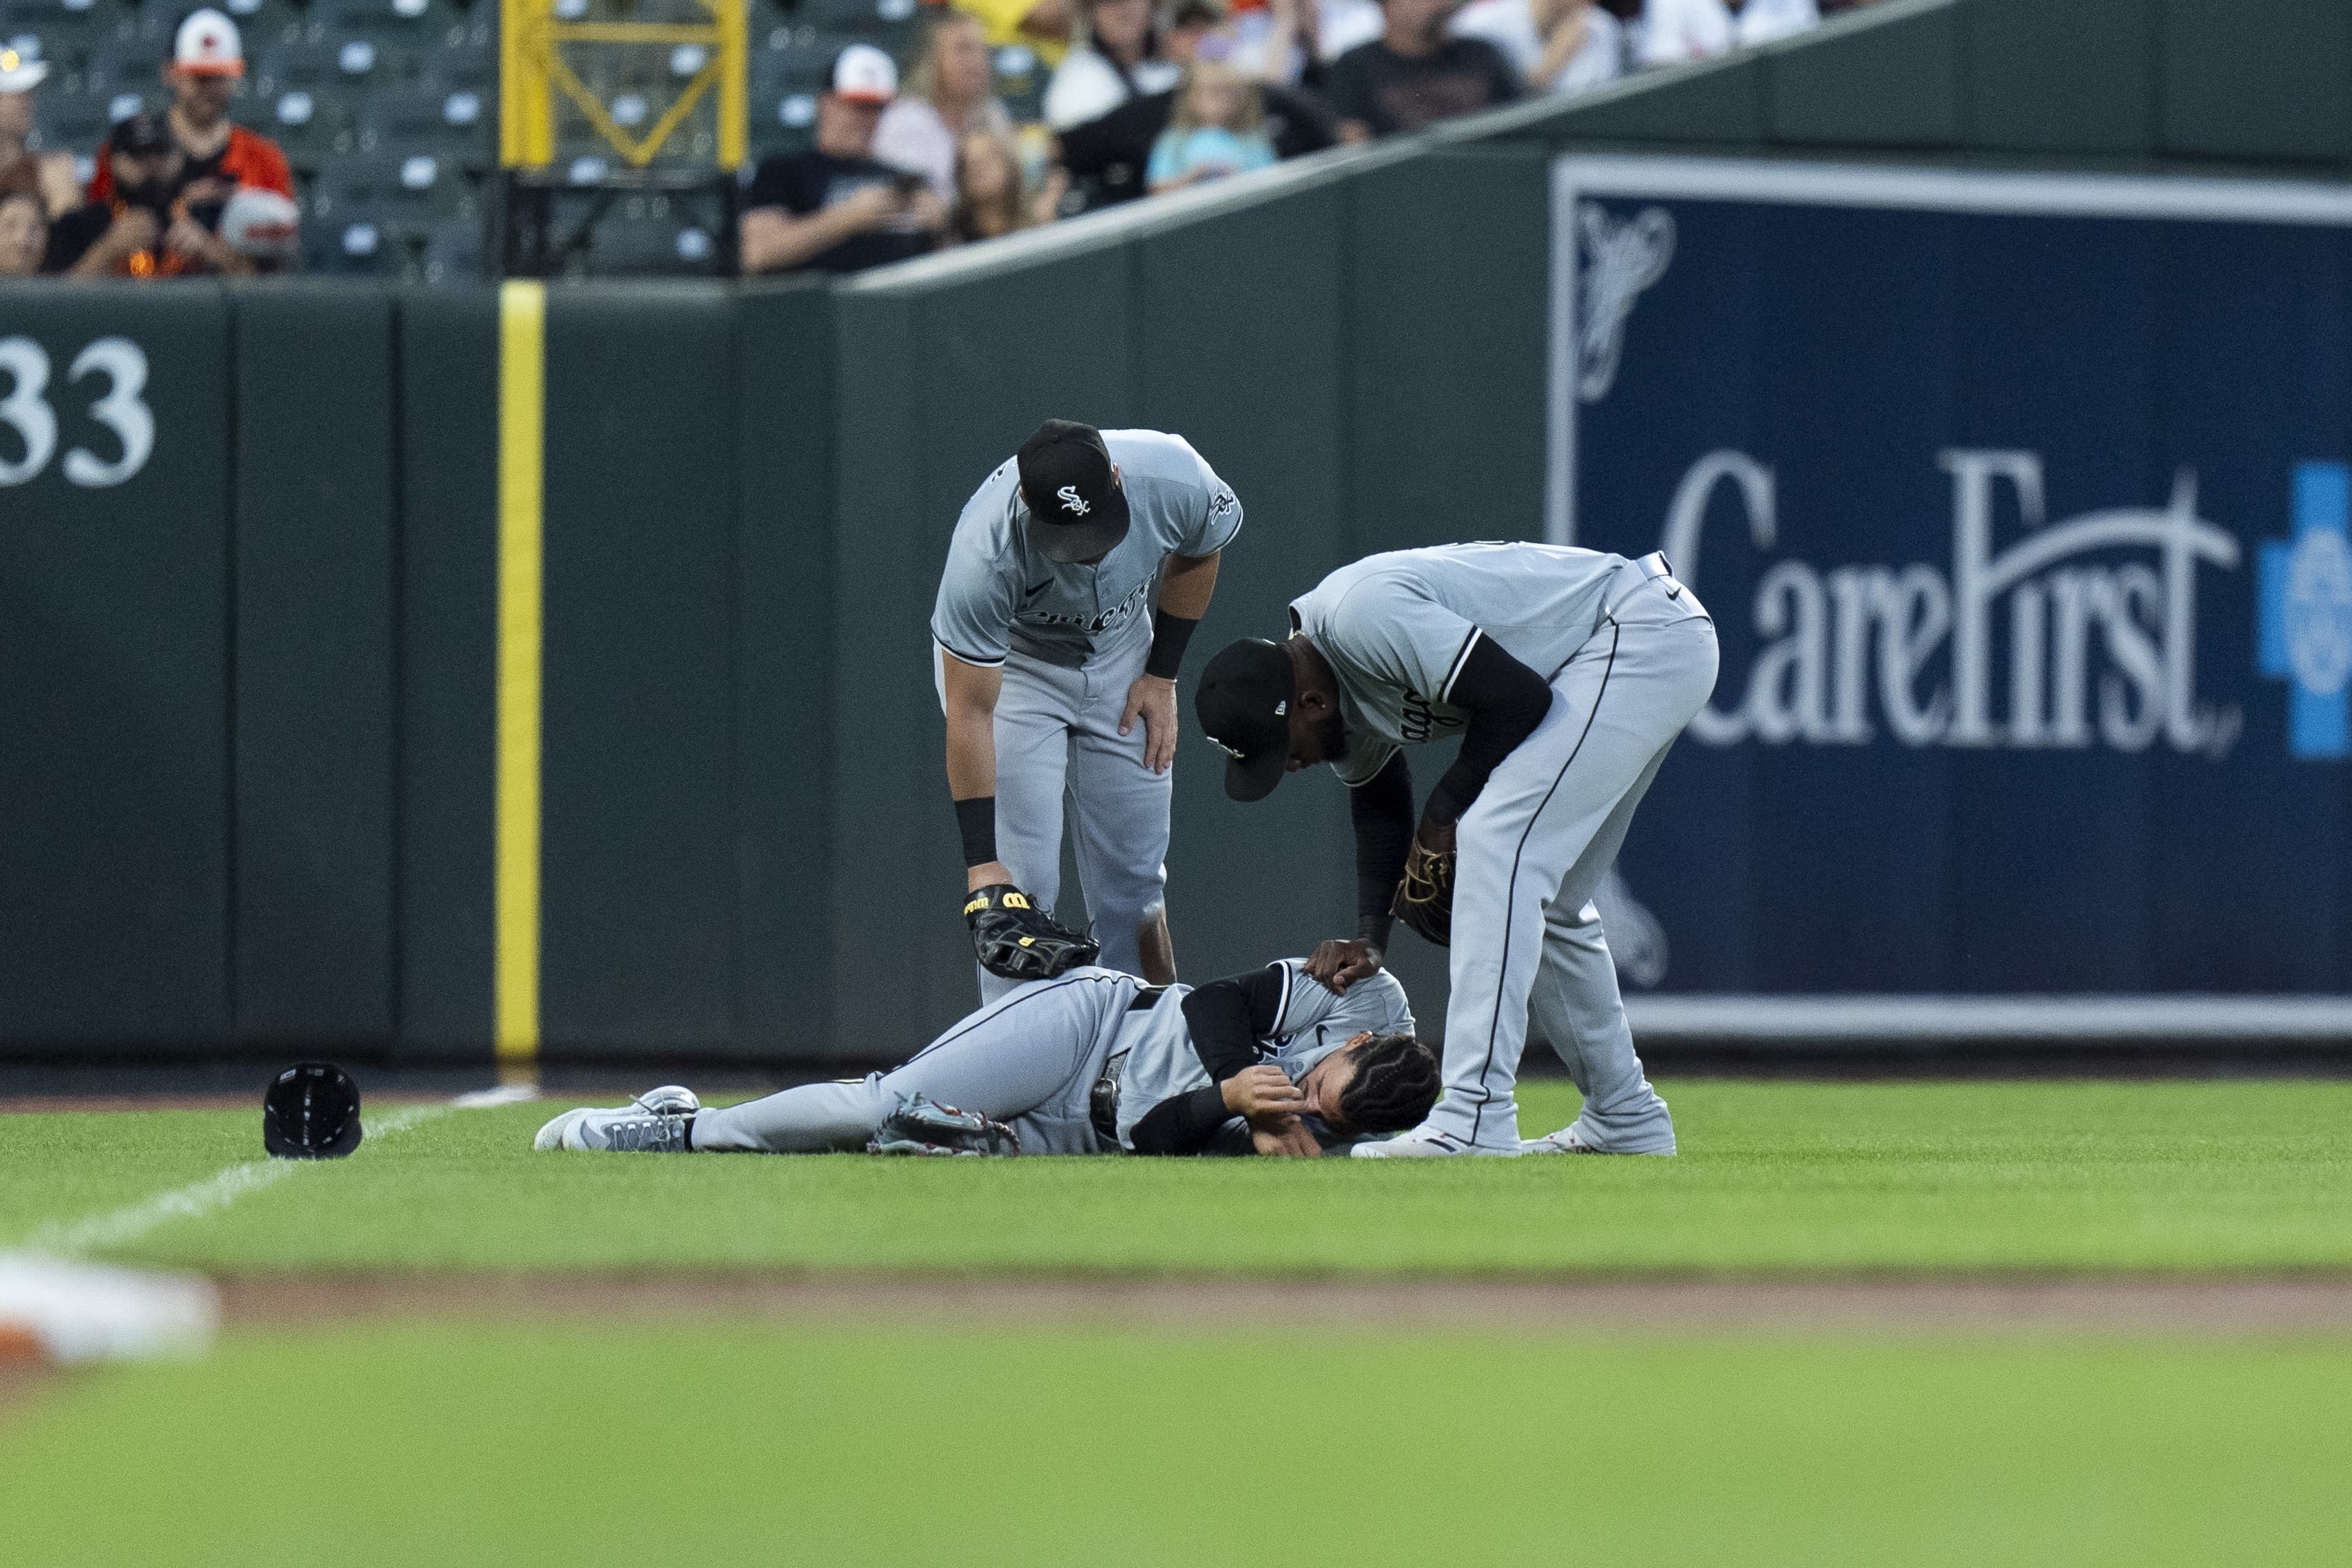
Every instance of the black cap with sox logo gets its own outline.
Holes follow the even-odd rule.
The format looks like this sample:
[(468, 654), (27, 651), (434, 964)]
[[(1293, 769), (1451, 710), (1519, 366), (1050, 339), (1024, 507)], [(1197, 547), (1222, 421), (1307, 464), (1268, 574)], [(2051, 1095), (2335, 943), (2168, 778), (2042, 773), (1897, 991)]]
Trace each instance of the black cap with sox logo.
[(1049, 561), (1061, 564), (1092, 560), (1106, 553), (1124, 540), (1129, 526), (1129, 506), (1101, 434), (1096, 427), (1076, 421), (1047, 420), (1018, 448), (1017, 464), (1021, 495), (1031, 518), (1030, 542)]

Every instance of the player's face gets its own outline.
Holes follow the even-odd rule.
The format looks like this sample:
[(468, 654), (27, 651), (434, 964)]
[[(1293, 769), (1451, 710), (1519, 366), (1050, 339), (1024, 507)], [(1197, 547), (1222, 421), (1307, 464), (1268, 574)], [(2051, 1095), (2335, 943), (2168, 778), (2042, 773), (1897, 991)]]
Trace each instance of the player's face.
[(1360, 1047), (1375, 1037), (1368, 1030), (1352, 1037), (1342, 1048), (1324, 1058), (1299, 1080), (1299, 1087), (1307, 1098), (1307, 1113), (1316, 1116), (1336, 1131), (1346, 1131), (1339, 1113), (1339, 1103), (1356, 1076)]

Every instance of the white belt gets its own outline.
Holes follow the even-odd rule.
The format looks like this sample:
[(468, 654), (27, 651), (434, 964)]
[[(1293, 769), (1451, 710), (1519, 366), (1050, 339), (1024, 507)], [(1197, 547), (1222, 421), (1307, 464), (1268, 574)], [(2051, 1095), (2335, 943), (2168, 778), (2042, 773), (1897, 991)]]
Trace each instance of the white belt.
[(1640, 578), (1623, 592), (1612, 595), (1604, 605), (1602, 615), (1605, 618), (1612, 616), (1634, 593), (1654, 580), (1664, 588), (1668, 598), (1679, 602), (1685, 596), (1686, 590), (1673, 574), (1671, 564), (1663, 552), (1653, 552), (1638, 559), (1628, 561), (1620, 573), (1629, 568), (1639, 571)]

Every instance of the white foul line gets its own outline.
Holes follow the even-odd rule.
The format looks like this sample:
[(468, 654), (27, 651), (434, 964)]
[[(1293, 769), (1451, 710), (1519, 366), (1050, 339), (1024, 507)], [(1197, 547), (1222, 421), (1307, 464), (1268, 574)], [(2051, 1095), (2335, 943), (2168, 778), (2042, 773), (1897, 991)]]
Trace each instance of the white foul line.
[[(127, 1245), (172, 1219), (200, 1217), (221, 1211), (249, 1193), (268, 1187), (313, 1162), (271, 1158), (232, 1165), (200, 1182), (167, 1191), (124, 1207), (68, 1223), (45, 1222), (26, 1238), (23, 1249), (57, 1258), (70, 1258)], [(398, 1134), (455, 1109), (507, 1104), (531, 1098), (529, 1089), (502, 1088), (465, 1094), (446, 1104), (403, 1107), (362, 1121), (366, 1141), (372, 1142)]]

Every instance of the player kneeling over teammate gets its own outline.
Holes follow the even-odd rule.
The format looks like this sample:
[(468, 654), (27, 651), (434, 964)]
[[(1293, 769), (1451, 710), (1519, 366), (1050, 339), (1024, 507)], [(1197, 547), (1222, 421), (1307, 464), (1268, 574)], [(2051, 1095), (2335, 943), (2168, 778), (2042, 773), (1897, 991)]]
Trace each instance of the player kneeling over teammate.
[(541, 1129), (535, 1147), (613, 1151), (812, 1152), (1251, 1154), (1307, 1157), (1419, 1124), (1440, 1092), (1436, 1060), (1416, 1038), (1404, 989), (1385, 972), (1356, 982), (1341, 995), (1308, 976), (1300, 959), (1200, 986), (1152, 987), (1139, 977), (1091, 966), (1021, 986), (964, 1019), (898, 1069), (859, 1079), (803, 1086), (735, 1107), (705, 1110), (685, 1089), (657, 1089), (618, 1110), (570, 1110)]

